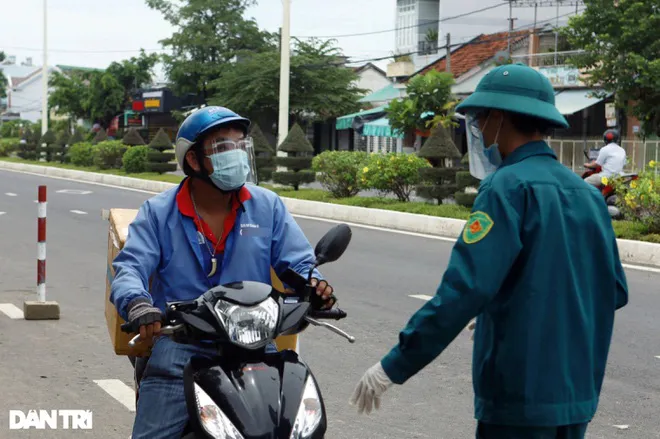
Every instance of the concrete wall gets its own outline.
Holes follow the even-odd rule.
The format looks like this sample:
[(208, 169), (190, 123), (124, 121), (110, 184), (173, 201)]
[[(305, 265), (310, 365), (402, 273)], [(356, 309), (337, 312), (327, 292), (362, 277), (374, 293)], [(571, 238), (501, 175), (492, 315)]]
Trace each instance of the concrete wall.
[(369, 94), (382, 89), (391, 83), (385, 76), (376, 70), (370, 67), (361, 72), (359, 80), (357, 81), (357, 85), (359, 88), (368, 90), (367, 94)]

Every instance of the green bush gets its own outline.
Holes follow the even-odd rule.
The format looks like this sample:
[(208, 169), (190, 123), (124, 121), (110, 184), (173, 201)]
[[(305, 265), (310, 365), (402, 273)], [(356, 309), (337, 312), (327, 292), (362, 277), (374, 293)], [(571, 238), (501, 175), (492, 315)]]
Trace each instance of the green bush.
[(420, 181), (420, 169), (432, 167), (428, 161), (419, 157), (414, 154), (406, 154), (391, 153), (387, 154), (371, 154), (367, 163), (361, 173), (360, 183), (364, 188), (377, 190), (383, 193), (394, 193), (400, 201), (409, 201), (412, 190)]
[(351, 197), (357, 195), (360, 189), (359, 176), (369, 160), (369, 155), (365, 152), (335, 151), (326, 151), (314, 157), (312, 166), (315, 172), (320, 173), (318, 177), (320, 183), (326, 189), (336, 198), (342, 198)]
[(0, 138), (0, 157), (7, 157), (13, 152), (17, 150), (19, 146), (20, 139), (16, 138)]
[(157, 133), (149, 144), (150, 151), (148, 153), (147, 158), (148, 162), (147, 167), (147, 171), (152, 172), (161, 173), (173, 172), (177, 170), (177, 164), (170, 162), (176, 158), (172, 152), (165, 152), (172, 149), (172, 144), (168, 134), (161, 127)]
[(93, 166), (94, 164), (95, 151), (97, 147), (89, 142), (80, 142), (70, 146), (68, 149), (68, 160), (72, 164), (76, 166), (87, 167)]
[(101, 128), (95, 135), (93, 132), (89, 134), (92, 136), (91, 142), (95, 145), (108, 140), (108, 138), (107, 133), (105, 129)]
[(469, 171), (469, 153), (466, 153), (460, 162), (463, 169), (456, 173), (456, 185), (458, 190), (454, 195), (456, 201), (459, 205), (467, 207), (472, 207), (478, 194), (478, 189), (480, 185), (480, 181), (471, 175)]
[(275, 157), (275, 163), (280, 166), (287, 168), (287, 171), (277, 171), (273, 173), (273, 181), (277, 183), (292, 186), (295, 191), (299, 189), (300, 184), (309, 183), (315, 181), (315, 173), (310, 171), (314, 150), (301, 127), (296, 123), (291, 129), (285, 139), (278, 149), (288, 154), (286, 157)]
[(268, 141), (260, 128), (257, 124), (254, 124), (250, 132), (254, 145), (254, 150), (258, 182), (262, 182), (271, 180), (275, 165), (274, 159), (275, 155), (275, 151)]
[(38, 131), (33, 131), (28, 125), (23, 132), (23, 135), (19, 143), (18, 156), (25, 160), (37, 160), (38, 156), (38, 143), (41, 136)]
[(437, 200), (438, 204), (442, 204), (443, 200), (450, 197), (457, 189), (455, 181), (457, 172), (459, 168), (453, 166), (455, 160), (461, 158), (460, 152), (457, 149), (448, 131), (439, 124), (432, 132), (430, 137), (426, 141), (419, 152), (419, 156), (427, 160), (434, 167), (420, 169), (420, 176), (421, 182), (417, 188), (417, 195), (427, 199)]
[(103, 170), (110, 169), (120, 169), (122, 166), (122, 158), (127, 149), (127, 147), (119, 140), (108, 140), (97, 143), (94, 158), (94, 164)]
[(131, 147), (125, 152), (122, 158), (124, 170), (128, 173), (139, 173), (146, 172), (147, 170), (149, 147), (145, 145), (140, 145)]

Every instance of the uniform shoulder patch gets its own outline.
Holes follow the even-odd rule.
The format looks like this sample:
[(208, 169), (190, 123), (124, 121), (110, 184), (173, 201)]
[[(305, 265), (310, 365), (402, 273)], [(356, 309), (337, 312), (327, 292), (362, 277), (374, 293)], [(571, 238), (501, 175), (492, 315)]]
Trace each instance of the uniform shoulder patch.
[(494, 224), (494, 222), (487, 213), (476, 211), (471, 214), (468, 219), (463, 232), (463, 240), (468, 244), (473, 244), (483, 239), (491, 230)]

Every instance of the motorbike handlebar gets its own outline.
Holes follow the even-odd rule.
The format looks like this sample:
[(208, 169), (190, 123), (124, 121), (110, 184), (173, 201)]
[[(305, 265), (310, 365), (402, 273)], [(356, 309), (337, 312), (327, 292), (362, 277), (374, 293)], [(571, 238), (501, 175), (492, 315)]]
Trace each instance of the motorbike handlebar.
[(309, 313), (310, 317), (317, 319), (327, 319), (338, 320), (343, 319), (347, 317), (347, 313), (340, 309), (336, 308), (335, 309), (325, 310), (314, 310)]

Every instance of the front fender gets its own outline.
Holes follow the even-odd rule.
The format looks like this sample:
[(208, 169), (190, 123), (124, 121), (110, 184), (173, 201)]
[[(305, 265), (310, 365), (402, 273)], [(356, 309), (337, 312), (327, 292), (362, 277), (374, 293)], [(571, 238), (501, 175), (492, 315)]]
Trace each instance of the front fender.
[[(194, 388), (195, 383), (202, 388), (246, 439), (289, 439), (302, 399), (305, 383), (308, 377), (314, 379), (308, 367), (301, 361), (296, 353), (288, 350), (279, 353), (266, 355), (263, 360), (247, 363), (230, 359), (193, 357), (184, 370), (184, 386), (190, 421), (194, 429), (202, 438), (206, 433), (200, 423)], [(322, 419), (311, 439), (322, 439), (327, 427), (325, 409), (320, 390), (316, 387), (321, 401)]]

